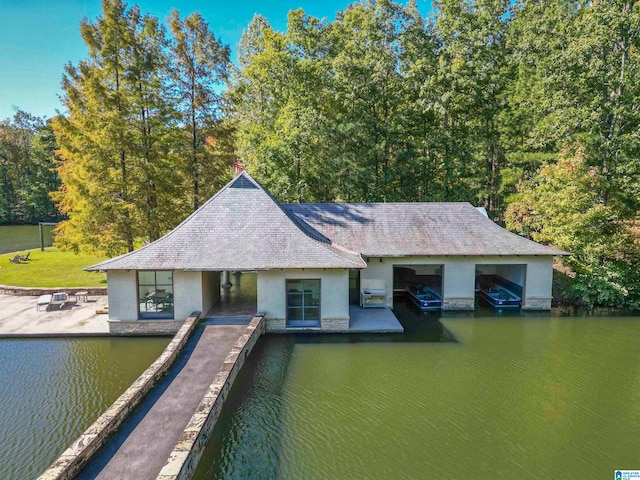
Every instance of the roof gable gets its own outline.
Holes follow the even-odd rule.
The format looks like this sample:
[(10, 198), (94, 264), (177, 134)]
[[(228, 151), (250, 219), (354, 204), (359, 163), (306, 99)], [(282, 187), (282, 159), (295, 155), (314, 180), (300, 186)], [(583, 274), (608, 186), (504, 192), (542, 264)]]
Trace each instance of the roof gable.
[(362, 268), (367, 266), (359, 254), (337, 245), (283, 208), (247, 172), (242, 172), (171, 232), (158, 240), (140, 249), (88, 268), (88, 270), (254, 270), (281, 268)]

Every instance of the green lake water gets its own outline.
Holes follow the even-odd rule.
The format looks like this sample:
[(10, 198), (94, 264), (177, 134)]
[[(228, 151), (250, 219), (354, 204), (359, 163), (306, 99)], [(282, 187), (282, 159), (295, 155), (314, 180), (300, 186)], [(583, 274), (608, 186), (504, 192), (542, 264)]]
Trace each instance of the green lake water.
[[(0, 226), (0, 254), (38, 248), (40, 247), (39, 226), (35, 225), (17, 225), (15, 226)], [(43, 226), (43, 238), (45, 247), (53, 245), (53, 237), (52, 233), (53, 226)]]
[(450, 317), (430, 320), (399, 305), (396, 312), (409, 326), (409, 333), (398, 336), (263, 336), (237, 380), (198, 469), (195, 479), (225, 478), (340, 479), (490, 479), (613, 478), (614, 469), (640, 469), (640, 318), (622, 317), (608, 318), (520, 316)]
[(37, 477), (105, 410), (110, 406), (161, 353), (169, 340), (165, 338), (156, 339), (138, 338), (79, 338), (75, 339), (58, 339), (0, 340), (0, 480), (23, 480)]

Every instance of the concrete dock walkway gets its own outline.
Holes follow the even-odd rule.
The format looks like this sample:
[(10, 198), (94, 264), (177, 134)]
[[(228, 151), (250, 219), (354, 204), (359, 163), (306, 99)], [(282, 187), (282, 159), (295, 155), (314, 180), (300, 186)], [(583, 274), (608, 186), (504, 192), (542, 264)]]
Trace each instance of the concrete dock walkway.
[(228, 353), (246, 329), (246, 323), (230, 325), (210, 324), (196, 330), (165, 377), (160, 381), (131, 415), (76, 477), (82, 479), (121, 479), (130, 478), (138, 480), (155, 479), (158, 475), (213, 380), (220, 369)]

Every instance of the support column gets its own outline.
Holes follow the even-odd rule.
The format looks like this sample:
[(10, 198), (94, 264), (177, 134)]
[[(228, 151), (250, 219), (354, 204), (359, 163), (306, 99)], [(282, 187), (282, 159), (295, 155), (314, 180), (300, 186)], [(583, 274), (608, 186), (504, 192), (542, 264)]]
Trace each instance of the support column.
[(443, 301), (443, 310), (474, 310), (475, 306), (475, 262), (464, 257), (447, 260), (444, 266), (442, 291)]
[(227, 289), (231, 288), (232, 284), (230, 281), (230, 271), (224, 271), (223, 274), (223, 281), (222, 288)]

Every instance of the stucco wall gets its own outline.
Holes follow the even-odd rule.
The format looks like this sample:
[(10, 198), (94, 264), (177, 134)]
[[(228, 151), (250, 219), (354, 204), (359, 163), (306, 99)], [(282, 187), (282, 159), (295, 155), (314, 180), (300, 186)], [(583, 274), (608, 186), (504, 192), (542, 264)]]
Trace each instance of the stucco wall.
[(304, 270), (279, 270), (261, 271), (257, 273), (257, 310), (265, 315), (268, 331), (279, 331), (284, 329), (286, 316), (286, 279), (321, 279), (321, 297), (320, 310), (322, 329), (335, 331), (348, 329), (349, 310), (348, 269), (306, 269)]
[(424, 264), (418, 264), (414, 265), (408, 264), (406, 266), (414, 270), (416, 275), (438, 275), (442, 274), (442, 265), (428, 264), (430, 265)]
[(107, 272), (109, 319), (118, 320), (130, 321), (138, 319), (137, 291), (137, 279), (135, 271), (112, 270)]
[(551, 308), (553, 267), (553, 261), (551, 257), (533, 257), (528, 261), (526, 270), (525, 291), (525, 297), (523, 300), (523, 309), (536, 310), (547, 310)]
[(524, 286), (525, 278), (526, 265), (521, 264), (507, 265), (493, 264), (489, 265), (483, 264), (477, 264), (476, 269), (485, 275), (495, 274), (520, 286)]
[(510, 279), (517, 279), (519, 269), (522, 273), (522, 268), (510, 268), (509, 265), (526, 266), (525, 295), (523, 302), (523, 308), (534, 309), (550, 309), (551, 299), (552, 271), (552, 257), (524, 256), (513, 256), (497, 257), (485, 256), (449, 257), (428, 257), (408, 256), (399, 258), (373, 257), (368, 259), (368, 267), (361, 271), (361, 279), (384, 279), (387, 292), (387, 305), (393, 307), (393, 265), (399, 266), (415, 264), (438, 265), (443, 264), (443, 292), (444, 309), (457, 310), (473, 309), (475, 294), (475, 275), (476, 265), (494, 265), (498, 267), (490, 267), (491, 273), (503, 272)]
[(174, 318), (177, 320), (185, 319), (190, 316), (192, 312), (197, 311), (204, 312), (203, 305), (203, 289), (202, 272), (197, 272), (173, 271), (174, 297)]
[(444, 262), (442, 294), (443, 296), (443, 309), (448, 310), (471, 310), (475, 308), (475, 268), (476, 262), (466, 257), (449, 258)]

